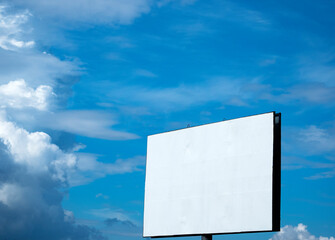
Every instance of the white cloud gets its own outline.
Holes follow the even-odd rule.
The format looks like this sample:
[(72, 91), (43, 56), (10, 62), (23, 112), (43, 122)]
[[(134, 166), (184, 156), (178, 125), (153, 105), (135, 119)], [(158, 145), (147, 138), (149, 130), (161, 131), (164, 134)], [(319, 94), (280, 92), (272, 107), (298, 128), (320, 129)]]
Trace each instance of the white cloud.
[(50, 136), (42, 132), (29, 132), (24, 129), (5, 119), (5, 112), (2, 111), (0, 115), (0, 170), (1, 174), (0, 183), (0, 238), (23, 239), (48, 239), (52, 240), (65, 239), (79, 240), (80, 239), (102, 239), (101, 233), (94, 229), (83, 225), (78, 226), (69, 212), (64, 211), (61, 204), (63, 193), (58, 190), (67, 186), (67, 172), (71, 169), (75, 169), (77, 158), (73, 153), (65, 153), (54, 144), (52, 144)]
[(308, 55), (304, 55), (300, 57), (300, 65), (301, 65), (299, 70), (300, 78), (304, 81), (312, 82), (317, 83), (322, 83), (328, 86), (334, 87), (335, 77), (335, 68), (333, 63), (335, 59), (334, 51), (330, 50), (327, 46), (327, 51), (315, 52)]
[(103, 193), (98, 193), (98, 195), (97, 193), (95, 197), (98, 198), (109, 199), (109, 196), (107, 195), (101, 194)]
[[(335, 163), (333, 157), (335, 150), (335, 129), (334, 125), (331, 125), (327, 128), (314, 125), (310, 125), (305, 127), (290, 127), (283, 130), (287, 135), (284, 142), (284, 147), (288, 153), (292, 154), (292, 156), (284, 156), (283, 161), (283, 168), (288, 170), (306, 168), (320, 169), (319, 172), (311, 176), (305, 177), (305, 179), (314, 180), (325, 178), (331, 178), (335, 177)], [(298, 154), (301, 157), (294, 157)]]
[(27, 48), (34, 46), (35, 42), (30, 40), (30, 41), (19, 40), (20, 37), (22, 37), (22, 30), (21, 25), (26, 23), (30, 15), (29, 11), (24, 11), (19, 13), (13, 14), (7, 14), (5, 5), (0, 5), (0, 47), (6, 50), (15, 50), (18, 48)]
[(157, 77), (157, 75), (147, 70), (143, 69), (138, 69), (135, 71), (135, 75), (138, 76), (153, 78)]
[(331, 178), (335, 177), (335, 167), (333, 167), (333, 169), (329, 171), (327, 171), (321, 172), (311, 176), (307, 177), (305, 177), (305, 179), (310, 180), (316, 180), (320, 179)]
[(46, 85), (51, 86), (57, 94), (57, 87), (63, 84), (64, 91), (66, 85), (71, 86), (79, 75), (82, 70), (78, 67), (79, 63), (74, 60), (61, 60), (50, 54), (37, 52), (34, 48), (29, 51), (9, 51), (0, 49), (0, 84), (7, 83), (15, 79), (24, 79), (29, 86), (36, 87), (39, 85)]
[(110, 36), (106, 38), (106, 41), (109, 42), (113, 43), (120, 47), (121, 48), (130, 48), (134, 47), (134, 45), (131, 41), (131, 40), (122, 36)]
[(6, 114), (23, 126), (27, 126), (33, 129), (37, 129), (46, 128), (54, 130), (61, 131), (88, 137), (112, 140), (125, 140), (138, 138), (137, 135), (123, 131), (118, 131), (111, 128), (111, 126), (118, 124), (113, 115), (102, 111), (86, 110), (77, 110), (59, 111), (55, 105), (57, 97), (50, 86), (45, 85), (41, 85), (34, 89), (26, 85), (26, 81), (22, 79), (20, 80), (12, 81), (7, 84), (0, 85), (0, 108), (6, 108)]
[[(217, 102), (230, 105), (248, 105), (244, 102), (249, 100), (259, 92), (259, 88), (254, 91), (246, 90), (243, 88), (252, 88), (254, 80), (247, 82), (244, 80), (224, 78), (225, 77), (219, 77), (206, 82), (191, 85), (181, 85), (169, 88), (149, 88), (141, 86), (115, 86), (114, 90), (110, 91), (109, 95), (111, 99), (116, 100), (120, 103), (125, 104), (130, 104), (143, 105), (154, 110), (165, 111), (174, 111), (183, 109), (187, 107), (203, 104), (210, 102)], [(129, 96), (133, 96), (130, 99)]]
[(120, 209), (115, 209), (115, 210), (108, 208), (104, 208), (100, 209), (91, 209), (90, 212), (93, 215), (99, 217), (103, 219), (107, 219), (109, 218), (111, 219), (116, 218), (122, 221), (133, 221), (128, 215), (126, 212)]
[(217, 20), (232, 22), (238, 23), (238, 24), (246, 26), (251, 29), (264, 31), (265, 30), (269, 30), (272, 23), (270, 18), (263, 13), (246, 7), (242, 4), (238, 4), (233, 1), (225, 0), (218, 2), (221, 4), (216, 4), (214, 9), (210, 11), (203, 11), (202, 9), (197, 13), (201, 16)]
[[(16, 79), (24, 79), (25, 83), (31, 87), (36, 88), (40, 85), (47, 85), (53, 88), (56, 93), (61, 85), (63, 92), (67, 92), (68, 90), (74, 82), (81, 72), (81, 70), (78, 66), (80, 65), (77, 60), (68, 58), (61, 60), (54, 56), (45, 52), (41, 52), (36, 48), (34, 46), (34, 41), (30, 39), (33, 32), (32, 22), (28, 21), (32, 16), (29, 11), (16, 10), (10, 7), (11, 3), (6, 6), (0, 3), (0, 84), (5, 84)], [(61, 93), (59, 97), (60, 99), (65, 93)], [(43, 87), (37, 91), (43, 90), (47, 90)], [(23, 83), (19, 87), (25, 87)]]
[(145, 156), (137, 156), (132, 158), (126, 159), (118, 159), (114, 162), (110, 163), (104, 163), (97, 160), (97, 156), (93, 154), (83, 153), (77, 153), (78, 161), (77, 169), (74, 170), (69, 173), (69, 181), (71, 186), (83, 185), (93, 181), (96, 179), (105, 177), (107, 175), (122, 174), (135, 172), (139, 171), (143, 171), (143, 167), (145, 164)]
[(50, 136), (42, 132), (36, 132), (30, 133), (23, 129), (18, 127), (11, 122), (5, 120), (2, 115), (0, 118), (0, 138), (9, 150), (15, 162), (24, 166), (32, 173), (43, 173), (52, 172), (53, 178), (64, 182), (66, 181), (66, 171), (76, 166), (76, 156), (72, 154), (62, 152), (56, 145), (52, 144)]
[(141, 237), (142, 229), (140, 222), (143, 220), (138, 219), (140, 215), (136, 212), (128, 212), (121, 209), (102, 208), (100, 209), (92, 209), (88, 212), (96, 218), (102, 219), (106, 227), (102, 229), (102, 232), (111, 235), (115, 235), (133, 237)]
[(10, 183), (6, 183), (1, 185), (0, 188), (0, 202), (10, 207), (14, 207), (23, 200), (22, 188), (14, 184)]
[(281, 89), (280, 94), (269, 93), (266, 97), (266, 99), (284, 104), (288, 104), (297, 103), (299, 104), (304, 103), (309, 103), (323, 105), (327, 107), (329, 106), (333, 106), (335, 101), (335, 87), (328, 86), (323, 83), (307, 83), (305, 84), (300, 84), (294, 85), (285, 89)]
[(76, 0), (68, 1), (64, 0), (54, 1), (32, 0), (28, 1), (22, 0), (11, 0), (10, 3), (19, 7), (28, 8), (33, 13), (45, 19), (57, 19), (57, 21), (68, 25), (72, 23), (92, 23), (115, 24), (130, 24), (136, 18), (149, 11), (150, 10), (151, 0), (125, 0), (121, 1), (117, 0), (97, 0), (93, 2), (89, 0)]
[(7, 84), (0, 85), (0, 107), (4, 108), (5, 107), (18, 108), (20, 109), (28, 107), (35, 108), (39, 110), (48, 110), (49, 104), (50, 106), (50, 101), (54, 94), (51, 87), (46, 85), (40, 85), (35, 89), (28, 87), (24, 79), (20, 79), (18, 80), (12, 81)]
[[(34, 48), (34, 41), (29, 40), (27, 31), (31, 30), (28, 19), (31, 15), (27, 10), (19, 13), (3, 6), (0, 10), (0, 160), (0, 223), (0, 239), (48, 239), (52, 240), (67, 239), (104, 239), (100, 232), (90, 227), (76, 224), (73, 213), (62, 208), (63, 193), (60, 189), (65, 190), (69, 185), (68, 176), (76, 172), (94, 176), (91, 180), (110, 174), (115, 174), (136, 171), (138, 164), (133, 164), (131, 160), (119, 160), (113, 165), (106, 164), (107, 171), (100, 175), (91, 173), (89, 169), (82, 170), (84, 165), (73, 151), (65, 152), (60, 147), (53, 143), (51, 137), (39, 129), (55, 126), (47, 123), (51, 121), (53, 117), (62, 124), (54, 128), (58, 131), (67, 131), (94, 137), (109, 138), (132, 138), (136, 135), (109, 129), (116, 122), (110, 119), (111, 115), (92, 111), (69, 111), (60, 111), (63, 107), (70, 94), (72, 85), (76, 82), (80, 72), (77, 62), (71, 59), (61, 60), (52, 55)], [(104, 164), (99, 162), (99, 169), (104, 169)], [(13, 1), (7, 5), (13, 5)], [(33, 127), (38, 130), (31, 130)]]
[(282, 164), (283, 164), (282, 167), (283, 170), (293, 170), (305, 168), (324, 169), (335, 169), (335, 163), (330, 162), (322, 161), (319, 159), (316, 161), (310, 160), (306, 157), (301, 157), (287, 156), (283, 156), (282, 159), (283, 159)]
[(113, 163), (106, 163), (98, 162), (96, 158), (90, 158), (85, 155), (62, 151), (58, 146), (52, 143), (49, 135), (43, 132), (29, 132), (6, 119), (6, 112), (2, 111), (0, 115), (0, 170), (1, 174), (0, 183), (0, 238), (9, 237), (16, 239), (22, 239), (26, 238), (33, 239), (41, 238), (54, 240), (63, 239), (103, 239), (99, 231), (83, 225), (78, 226), (72, 213), (63, 209), (61, 203), (64, 194), (58, 190), (74, 183), (84, 184), (110, 174), (116, 174), (129, 173), (135, 171), (141, 171), (141, 167), (144, 163), (144, 157), (139, 157), (123, 160), (119, 159)]
[(173, 87), (157, 88), (140, 85), (125, 86), (121, 84), (111, 84), (108, 92), (103, 100), (105, 104), (112, 103), (116, 103), (120, 106), (133, 106), (145, 108), (148, 112), (161, 111), (167, 111), (165, 112), (177, 111), (194, 106), (198, 106), (213, 102), (226, 105), (245, 107), (250, 107), (260, 101), (266, 101), (270, 103), (276, 103), (284, 105), (299, 105), (310, 104), (323, 106), (327, 108), (333, 106), (335, 102), (335, 88), (327, 86), (322, 83), (311, 83), (303, 85), (294, 85), (283, 88), (277, 88), (257, 78), (245, 79), (236, 79), (222, 76), (212, 78), (206, 81), (194, 83), (183, 84)]
[(139, 137), (134, 134), (122, 131), (112, 130), (114, 129), (109, 128), (117, 123), (114, 119), (115, 117), (108, 113), (100, 111), (88, 110), (69, 110), (67, 111), (57, 112), (48, 114), (43, 117), (39, 123), (41, 126), (53, 129), (54, 130), (58, 130), (89, 137), (111, 140), (122, 140), (135, 139)]
[(289, 225), (284, 226), (286, 227), (281, 228), (280, 232), (275, 234), (270, 240), (335, 240), (335, 238), (331, 236), (332, 237), (322, 237), (324, 236), (317, 237), (309, 233), (307, 229), (307, 226), (301, 223), (299, 223), (296, 227)]
[(335, 151), (335, 129), (331, 128), (327, 129), (321, 128), (317, 126), (313, 125), (312, 125), (305, 128), (298, 130), (297, 141), (301, 143), (304, 147), (307, 153), (314, 154), (314, 155), (330, 153)]

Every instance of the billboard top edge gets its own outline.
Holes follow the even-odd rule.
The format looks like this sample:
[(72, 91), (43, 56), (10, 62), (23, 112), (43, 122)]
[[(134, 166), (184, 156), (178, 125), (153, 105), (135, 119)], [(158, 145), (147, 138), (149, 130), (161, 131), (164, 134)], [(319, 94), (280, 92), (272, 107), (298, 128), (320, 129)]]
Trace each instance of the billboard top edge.
[(266, 114), (273, 113), (274, 115), (281, 114), (280, 112), (276, 113), (276, 111), (270, 111), (268, 112), (256, 114), (245, 116), (240, 117), (231, 119), (224, 120), (210, 123), (198, 125), (196, 126), (192, 126), (184, 128), (183, 128), (172, 130), (167, 131), (149, 135), (147, 136), (148, 138), (152, 136), (168, 133), (178, 131), (185, 130), (187, 129), (199, 127), (208, 125), (220, 123), (230, 121), (244, 118), (258, 116), (258, 115), (262, 115)]

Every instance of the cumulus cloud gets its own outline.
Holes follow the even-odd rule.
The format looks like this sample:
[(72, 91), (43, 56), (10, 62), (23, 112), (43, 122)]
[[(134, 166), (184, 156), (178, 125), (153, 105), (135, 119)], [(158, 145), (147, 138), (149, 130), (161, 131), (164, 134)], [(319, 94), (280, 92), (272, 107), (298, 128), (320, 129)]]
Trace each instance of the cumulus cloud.
[[(17, 121), (23, 126), (31, 129), (46, 128), (58, 131), (62, 131), (89, 137), (113, 140), (138, 138), (135, 134), (111, 129), (111, 126), (117, 124), (115, 118), (110, 114), (97, 111), (61, 111), (72, 92), (71, 86), (77, 81), (80, 73), (80, 69), (75, 61), (71, 60), (61, 60), (54, 56), (45, 52), (41, 53), (35, 49), (25, 51), (18, 49), (15, 51), (0, 48), (0, 92), (0, 108), (7, 108), (7, 115), (11, 116), (13, 120)], [(20, 33), (24, 33), (23, 28), (30, 15), (28, 11), (24, 11), (19, 13), (8, 14), (9, 7), (1, 7), (0, 18), (1, 22), (0, 26), (5, 29), (10, 29), (6, 32), (0, 32), (0, 36), (15, 36)]]
[[(46, 110), (49, 106), (51, 98), (62, 104), (70, 96), (72, 85), (76, 82), (81, 71), (78, 62), (72, 59), (61, 60), (54, 56), (44, 52), (39, 52), (36, 48), (26, 49), (18, 47), (14, 48), (11, 44), (11, 49), (7, 43), (6, 47), (0, 47), (0, 85), (2, 83), (0, 95), (0, 107), (9, 107), (18, 109), (22, 109), (29, 107), (41, 110)], [(1, 11), (0, 18), (0, 29), (6, 29), (6, 32), (0, 30), (0, 41), (12, 37), (20, 37), (24, 38), (25, 34), (23, 23), (28, 20), (27, 13), (19, 13), (15, 15), (12, 20), (8, 20), (6, 12), (8, 9), (0, 6)], [(8, 34), (9, 29), (15, 28), (14, 33)], [(55, 98), (53, 93), (57, 94), (57, 98)]]
[[(28, 19), (32, 15), (27, 11), (15, 12), (6, 7), (0, 7), (0, 14), (0, 158), (0, 239), (67, 239), (71, 240), (80, 239), (104, 239), (100, 231), (84, 225), (79, 225), (71, 211), (63, 209), (62, 205), (63, 193), (70, 186), (74, 173), (78, 172), (89, 175), (89, 169), (82, 170), (81, 156), (76, 155), (73, 149), (62, 150), (42, 128), (49, 128), (53, 131), (68, 132), (96, 137), (105, 137), (116, 134), (124, 138), (136, 136), (129, 133), (114, 131), (108, 128), (117, 121), (108, 119), (103, 113), (83, 112), (68, 112), (62, 107), (70, 95), (72, 85), (75, 83), (80, 73), (78, 63), (70, 59), (62, 60), (52, 55), (33, 47), (33, 41), (27, 40)], [(112, 166), (108, 165), (105, 174), (119, 173), (136, 171), (136, 167), (125, 161), (120, 160)], [(58, 125), (48, 124), (53, 116), (56, 120), (63, 123)], [(103, 169), (105, 164), (99, 163), (99, 168)], [(91, 179), (95, 179), (104, 175), (96, 175)], [(97, 131), (97, 135), (92, 135), (92, 131)], [(81, 130), (75, 125), (87, 130)], [(99, 121), (93, 116), (98, 116)]]
[(85, 110), (76, 110), (60, 111), (54, 106), (56, 103), (56, 95), (51, 87), (47, 85), (41, 85), (34, 89), (27, 85), (24, 79), (19, 80), (11, 81), (6, 84), (0, 85), (0, 108), (5, 108), (7, 114), (23, 125), (28, 125), (32, 128), (44, 128), (76, 134), (89, 137), (112, 140), (125, 140), (138, 138), (138, 136), (134, 134), (122, 131), (112, 130), (111, 126), (118, 124), (113, 115), (101, 111)]
[(35, 108), (39, 110), (47, 110), (50, 104), (50, 100), (54, 94), (51, 87), (46, 85), (40, 85), (35, 89), (28, 87), (24, 79), (20, 79), (18, 80), (12, 81), (7, 84), (0, 85), (0, 107), (5, 108), (5, 107), (18, 108), (20, 109), (28, 107)]
[(102, 235), (96, 230), (83, 225), (76, 225), (70, 213), (62, 208), (61, 201), (62, 203), (63, 194), (59, 189), (67, 186), (67, 170), (75, 168), (77, 159), (74, 154), (61, 151), (56, 145), (52, 144), (49, 136), (42, 132), (29, 132), (17, 126), (13, 123), (5, 119), (2, 112), (0, 120), (0, 228), (0, 239), (25, 239), (103, 239)]
[(56, 145), (52, 144), (49, 135), (42, 132), (36, 132), (30, 133), (23, 129), (18, 127), (11, 122), (5, 120), (3, 116), (0, 116), (0, 138), (6, 146), (8, 150), (13, 157), (14, 162), (25, 166), (30, 173), (42, 174), (43, 173), (51, 172), (54, 179), (64, 182), (66, 181), (66, 170), (75, 166), (76, 162), (76, 157), (72, 154), (62, 152)]
[(324, 236), (317, 237), (309, 233), (308, 229), (307, 231), (307, 226), (301, 223), (300, 223), (296, 226), (286, 225), (285, 227), (281, 228), (280, 232), (275, 234), (270, 240), (335, 240), (335, 238), (331, 236), (332, 237), (322, 237)]
[(125, 160), (119, 159), (112, 163), (104, 163), (97, 161), (97, 157), (89, 155), (63, 152), (58, 146), (52, 143), (50, 136), (43, 132), (29, 132), (6, 119), (3, 111), (0, 120), (0, 215), (0, 237), (27, 238), (33, 239), (37, 238), (60, 239), (102, 239), (101, 234), (96, 230), (83, 225), (77, 225), (71, 212), (62, 208), (61, 203), (63, 195), (58, 189), (73, 185), (83, 184), (110, 174), (117, 174), (141, 171), (144, 163), (144, 157), (137, 157)]
[(9, 237), (20, 239), (22, 238), (37, 239), (104, 239), (98, 230), (82, 225), (77, 225), (72, 212), (63, 209), (61, 203), (64, 195), (59, 189), (74, 185), (84, 184), (110, 174), (120, 174), (141, 171), (144, 164), (144, 157), (137, 157), (123, 160), (119, 159), (112, 163), (103, 163), (98, 161), (96, 156), (88, 154), (80, 154), (62, 151), (58, 146), (52, 143), (49, 135), (43, 132), (29, 132), (6, 119), (5, 112), (1, 112), (0, 121), (0, 238)]

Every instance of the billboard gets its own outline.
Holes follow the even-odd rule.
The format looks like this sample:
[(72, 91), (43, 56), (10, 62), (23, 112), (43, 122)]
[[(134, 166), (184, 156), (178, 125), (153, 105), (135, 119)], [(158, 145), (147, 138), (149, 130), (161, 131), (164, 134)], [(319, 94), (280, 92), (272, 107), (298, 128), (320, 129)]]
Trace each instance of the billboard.
[(147, 145), (147, 155), (145, 189), (144, 214), (143, 237), (185, 236), (194, 235), (273, 231), (280, 231), (280, 161), (281, 115), (274, 112), (261, 114), (168, 132), (148, 136)]

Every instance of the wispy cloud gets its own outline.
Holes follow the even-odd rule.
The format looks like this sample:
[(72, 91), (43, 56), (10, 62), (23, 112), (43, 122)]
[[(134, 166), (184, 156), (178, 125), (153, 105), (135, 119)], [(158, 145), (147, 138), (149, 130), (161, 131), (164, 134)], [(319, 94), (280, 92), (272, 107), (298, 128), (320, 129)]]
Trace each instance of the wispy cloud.
[[(28, 51), (8, 51), (0, 49), (0, 83), (4, 84), (17, 79), (23, 79), (30, 85), (34, 87), (38, 85), (48, 85), (57, 90), (57, 85), (64, 84), (63, 88), (65, 91), (65, 84), (72, 85), (81, 72), (80, 68), (75, 60), (66, 60), (62, 61), (54, 56), (47, 53), (41, 53), (34, 50)], [(63, 78), (62, 82), (59, 80)]]
[(89, 211), (90, 214), (103, 221), (104, 227), (100, 230), (107, 235), (111, 235), (126, 236), (130, 237), (133, 236), (139, 237), (142, 233), (142, 228), (140, 223), (136, 219), (139, 217), (137, 212), (128, 212), (121, 209), (103, 208), (101, 209), (93, 209)]
[(298, 130), (296, 137), (297, 142), (300, 142), (304, 147), (306, 151), (306, 153), (313, 154), (322, 154), (331, 153), (335, 152), (335, 131), (334, 127), (327, 128), (329, 129), (319, 127), (314, 125), (312, 125), (305, 128)]
[(135, 75), (135, 76), (146, 77), (150, 78), (154, 78), (158, 76), (152, 72), (145, 69), (138, 69), (134, 71)]
[(31, 85), (48, 85), (55, 86), (57, 78), (72, 77), (77, 77), (80, 71), (79, 63), (72, 59), (61, 60), (50, 54), (38, 51), (34, 44), (34, 40), (31, 40), (30, 30), (27, 29), (33, 29), (33, 28), (29, 20), (32, 16), (28, 11), (15, 12), (7, 6), (0, 4), (0, 75), (1, 73), (0, 84), (6, 83), (13, 80), (19, 79), (23, 79)]
[(103, 222), (109, 227), (115, 227), (117, 225), (124, 225), (122, 226), (133, 228), (137, 226), (132, 222), (128, 220), (123, 220), (123, 221), (116, 218), (108, 218)]
[(27, 11), (23, 11), (19, 13), (8, 14), (6, 10), (7, 7), (3, 5), (0, 5), (0, 47), (6, 50), (14, 50), (22, 48), (28, 48), (34, 46), (35, 42), (31, 40), (23, 40), (21, 35), (22, 30), (21, 26), (26, 23), (31, 14)]
[(283, 156), (282, 167), (283, 170), (293, 170), (306, 168), (321, 169), (331, 169), (335, 168), (335, 164), (334, 162), (324, 161), (319, 160), (317, 161), (309, 160), (308, 157), (304, 157), (288, 156), (284, 155), (286, 156)]
[(103, 193), (98, 193), (97, 195), (96, 193), (96, 198), (110, 199), (109, 198), (109, 196), (107, 195), (101, 194)]
[(331, 178), (335, 177), (335, 167), (333, 167), (333, 169), (329, 171), (325, 171), (320, 173), (318, 173), (312, 176), (307, 177), (304, 179), (312, 180), (316, 180), (320, 179)]
[(110, 101), (118, 104), (121, 106), (141, 106), (151, 110), (172, 111), (178, 111), (189, 107), (203, 105), (211, 102), (215, 102), (227, 105), (247, 107), (259, 101), (264, 101), (286, 105), (298, 105), (303, 106), (307, 104), (319, 105), (327, 108), (334, 105), (335, 101), (335, 88), (327, 86), (321, 83), (315, 83), (292, 85), (285, 88), (276, 88), (269, 84), (261, 81), (257, 78), (251, 79), (235, 79), (227, 77), (217, 77), (209, 80), (192, 84), (185, 84), (174, 87), (160, 88), (151, 88), (146, 86), (136, 85), (125, 86), (116, 84), (111, 84), (113, 89), (107, 94)]
[(45, 19), (55, 19), (63, 24), (88, 23), (118, 24), (128, 24), (132, 23), (134, 19), (149, 11), (151, 5), (149, 0), (126, 0), (122, 1), (114, 0), (96, 0), (93, 5), (89, 0), (78, 0), (68, 1), (62, 0), (54, 2), (52, 1), (35, 0), (27, 1), (13, 0), (8, 3), (14, 4), (19, 7), (30, 9), (32, 13), (44, 18)]
[(126, 159), (117, 159), (116, 161), (108, 163), (98, 161), (98, 156), (94, 154), (82, 153), (77, 153), (76, 155), (78, 158), (77, 168), (70, 171), (69, 174), (69, 181), (72, 187), (73, 186), (86, 184), (95, 180), (95, 179), (102, 178), (108, 175), (123, 174), (143, 171), (143, 167), (145, 163), (145, 156), (137, 156), (132, 158)]
[(67, 110), (69, 111), (64, 111), (52, 113), (46, 115), (41, 119), (40, 126), (48, 128), (55, 130), (63, 131), (83, 136), (111, 140), (126, 140), (140, 138), (135, 134), (124, 131), (116, 131), (110, 127), (116, 124), (115, 117), (111, 114), (105, 112), (93, 110)]
[(324, 85), (328, 86), (335, 87), (335, 68), (334, 64), (335, 56), (334, 52), (329, 50), (330, 51), (317, 51), (307, 56), (305, 55), (300, 56), (299, 61), (300, 66), (299, 69), (299, 75), (300, 79), (306, 82), (322, 83)]
[(335, 162), (332, 157), (335, 152), (335, 129), (333, 125), (328, 128), (312, 125), (301, 128), (290, 128), (286, 129), (287, 138), (285, 140), (286, 151), (294, 155), (291, 156), (283, 156), (283, 169), (290, 170), (306, 168), (320, 169), (319, 172), (311, 176), (304, 177), (305, 179), (314, 180), (325, 178), (331, 178), (335, 177)]
[(214, 19), (222, 21), (232, 22), (240, 24), (241, 26), (245, 26), (251, 29), (260, 30), (269, 30), (272, 23), (270, 19), (262, 13), (258, 11), (248, 8), (242, 4), (238, 4), (234, 2), (230, 1), (220, 1), (220, 5), (218, 8), (217, 4), (215, 9), (210, 8), (213, 7), (210, 5), (206, 8), (198, 12), (199, 15), (207, 18)]
[(7, 84), (0, 85), (0, 107), (7, 110), (5, 114), (8, 114), (17, 121), (26, 126), (28, 125), (34, 128), (44, 128), (71, 133), (87, 137), (111, 140), (125, 140), (138, 138), (137, 135), (123, 131), (116, 131), (110, 127), (117, 124), (116, 117), (110, 113), (93, 110), (75, 110), (59, 111), (55, 105), (57, 95), (53, 91), (51, 87), (47, 85), (39, 85), (36, 89), (32, 88), (22, 79), (20, 80), (12, 81)]
[[(53, 55), (39, 50), (26, 31), (32, 26), (28, 20), (33, 16), (27, 11), (17, 12), (14, 8), (0, 7), (0, 146), (0, 170), (1, 174), (0, 183), (0, 238), (29, 239), (41, 238), (54, 240), (61, 239), (104, 239), (100, 232), (94, 228), (77, 224), (72, 213), (62, 207), (63, 192), (59, 189), (67, 189), (72, 182), (68, 181), (75, 179), (74, 175), (86, 174), (83, 178), (88, 182), (108, 174), (118, 174), (140, 170), (141, 163), (135, 159), (119, 160), (112, 164), (99, 163), (95, 160), (90, 162), (72, 149), (63, 150), (57, 145), (52, 137), (43, 130), (50, 129), (55, 132), (67, 132), (106, 139), (112, 139), (111, 134), (118, 139), (133, 138), (137, 135), (111, 129), (117, 122), (110, 114), (97, 111), (65, 111), (65, 103), (70, 95), (72, 85), (76, 82), (81, 72), (80, 64), (74, 60), (65, 56), (65, 60), (61, 60)], [(34, 1), (28, 2), (10, 1), (8, 7), (16, 3), (24, 8), (29, 5), (32, 13), (54, 9), (54, 13), (68, 7), (75, 13), (71, 6), (80, 7), (79, 2), (73, 2), (69, 4)], [(125, 23), (132, 20), (132, 12), (127, 19), (120, 16), (119, 22)], [(97, 174), (91, 173), (87, 166), (91, 164), (97, 170)], [(128, 7), (124, 11), (132, 11)], [(61, 11), (57, 14), (67, 14)]]
[(125, 37), (121, 36), (110, 36), (105, 38), (106, 42), (111, 43), (113, 43), (117, 45), (118, 47), (123, 48), (131, 48), (136, 46), (131, 42), (131, 40)]
[[(174, 111), (183, 109), (187, 107), (203, 104), (213, 101), (231, 105), (247, 105), (246, 99), (248, 100), (259, 90), (252, 83), (248, 83), (243, 80), (225, 78), (223, 77), (219, 77), (210, 81), (199, 83), (192, 85), (181, 85), (169, 88), (150, 88), (142, 86), (116, 86), (109, 94), (110, 99), (116, 100), (120, 103), (124, 104), (133, 105), (132, 104), (145, 106), (151, 109), (165, 111)], [(249, 91), (243, 92), (244, 88), (248, 87), (252, 88), (256, 91)], [(133, 96), (130, 98), (127, 96)]]

